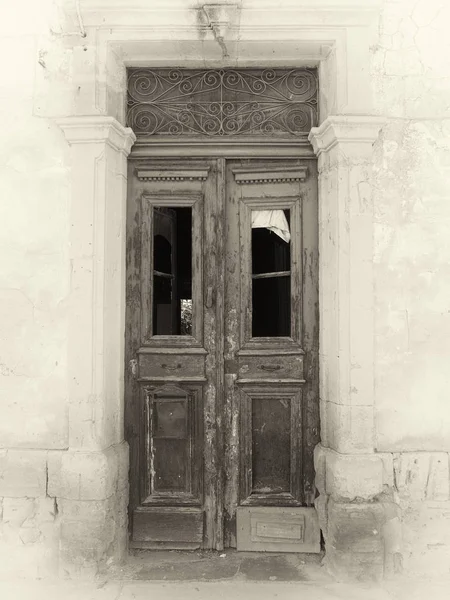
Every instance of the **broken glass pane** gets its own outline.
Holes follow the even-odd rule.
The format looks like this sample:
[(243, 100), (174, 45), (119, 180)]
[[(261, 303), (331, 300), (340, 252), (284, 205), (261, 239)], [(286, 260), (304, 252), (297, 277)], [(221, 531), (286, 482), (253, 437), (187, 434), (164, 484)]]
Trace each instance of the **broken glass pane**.
[(290, 221), (290, 210), (252, 211), (252, 337), (271, 337), (290, 336), (291, 318)]

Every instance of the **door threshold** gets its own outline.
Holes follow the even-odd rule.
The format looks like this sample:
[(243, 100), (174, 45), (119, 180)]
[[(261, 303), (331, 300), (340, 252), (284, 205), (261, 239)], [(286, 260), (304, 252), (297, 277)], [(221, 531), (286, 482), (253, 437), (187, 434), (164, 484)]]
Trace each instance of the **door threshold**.
[(116, 579), (173, 582), (188, 581), (211, 582), (217, 581), (254, 582), (327, 582), (332, 581), (321, 564), (324, 554), (257, 552), (239, 552), (234, 549), (227, 549), (221, 552), (206, 550), (187, 551), (183, 550), (132, 550), (124, 565), (110, 568), (107, 573), (108, 578)]

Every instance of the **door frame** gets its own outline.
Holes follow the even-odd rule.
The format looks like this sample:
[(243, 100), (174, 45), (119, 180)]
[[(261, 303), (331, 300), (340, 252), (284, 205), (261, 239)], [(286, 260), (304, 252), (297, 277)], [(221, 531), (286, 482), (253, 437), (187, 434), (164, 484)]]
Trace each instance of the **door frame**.
[[(226, 255), (223, 231), (225, 223), (227, 189), (225, 184), (226, 178), (226, 164), (228, 160), (250, 159), (255, 160), (269, 160), (272, 164), (292, 159), (304, 159), (317, 162), (310, 143), (304, 141), (274, 142), (267, 140), (259, 142), (251, 141), (246, 143), (228, 142), (208, 142), (206, 151), (202, 146), (203, 140), (182, 141), (179, 154), (174, 153), (174, 148), (171, 143), (168, 149), (158, 141), (137, 142), (130, 154), (128, 162), (137, 159), (141, 160), (152, 159), (160, 166), (166, 161), (182, 163), (183, 159), (194, 157), (200, 161), (215, 160), (217, 165), (216, 186), (217, 203), (216, 210), (220, 218), (215, 231), (217, 254), (220, 259), (217, 265), (217, 280), (224, 288)], [(208, 547), (218, 550), (222, 550), (230, 537), (226, 530), (229, 525), (224, 519), (225, 497), (225, 483), (224, 479), (226, 458), (224, 454), (225, 408), (225, 367), (224, 312), (225, 294), (220, 294), (215, 309), (216, 326), (215, 333), (215, 375), (210, 374), (210, 378), (215, 380), (215, 401), (209, 402), (207, 393), (203, 394), (204, 408), (213, 422), (220, 422), (224, 425), (215, 428), (210, 451), (205, 458), (210, 470), (219, 474), (213, 483), (213, 478), (207, 477), (204, 482), (204, 506), (209, 516), (205, 521), (205, 537), (209, 542)], [(132, 370), (128, 369), (125, 374), (124, 417), (125, 441), (132, 443), (130, 436), (136, 420), (136, 382)], [(126, 348), (125, 361), (131, 363), (134, 359), (134, 352), (127, 346), (130, 340), (126, 337)], [(129, 504), (128, 519), (128, 531), (132, 532), (132, 508)], [(138, 478), (137, 467), (132, 459), (130, 468), (134, 478)], [(131, 192), (129, 187), (126, 202)], [(183, 164), (174, 167), (182, 169)], [(143, 547), (141, 543), (135, 547)], [(220, 398), (216, 397), (219, 390)], [(317, 404), (319, 399), (317, 389)]]
[[(84, 9), (87, 39), (73, 41), (73, 104), (64, 117), (53, 115), (71, 148), (67, 158), (70, 202), (69, 215), (72, 274), (68, 300), (68, 420), (69, 442), (57, 476), (68, 483), (62, 497), (87, 504), (101, 502), (114, 517), (115, 529), (107, 518), (97, 526), (112, 543), (95, 558), (85, 552), (84, 515), (61, 515), (61, 556), (66, 564), (96, 568), (105, 559), (122, 560), (127, 551), (128, 449), (123, 437), (123, 407), (125, 283), (124, 213), (126, 202), (126, 158), (135, 140), (133, 132), (123, 126), (126, 92), (125, 66), (176, 66), (193, 68), (210, 66), (319, 66), (320, 126), (311, 132), (310, 140), (319, 159), (319, 234), (320, 352), (321, 442), (316, 451), (316, 484), (320, 494), (316, 506), (327, 546), (328, 563), (332, 570), (348, 567), (348, 554), (339, 547), (339, 526), (352, 506), (344, 498), (371, 499), (383, 490), (383, 456), (375, 452), (375, 431), (373, 357), (374, 347), (372, 163), (373, 146), (386, 119), (374, 115), (371, 91), (371, 46), (377, 42), (377, 26), (381, 8), (381, 0), (358, 0), (350, 8), (347, 0), (320, 0), (306, 13), (301, 2), (280, 15), (267, 10), (265, 24), (276, 18), (284, 24), (279, 29), (252, 22), (249, 14), (237, 48), (246, 48), (245, 59), (236, 55), (232, 43), (230, 59), (219, 59), (208, 27), (199, 33), (182, 17), (176, 29), (166, 26), (164, 9), (130, 13), (128, 4), (113, 3), (100, 11), (88, 0)], [(361, 513), (372, 519), (374, 502), (359, 505)], [(79, 532), (64, 533), (64, 523), (80, 523)], [(351, 238), (358, 242), (358, 258), (348, 253)], [(355, 523), (352, 532), (353, 540), (366, 539)], [(85, 492), (80, 496), (80, 480), (85, 491), (93, 486), (96, 494)], [(355, 468), (362, 474), (355, 489)], [(343, 284), (332, 289), (329, 283), (338, 280)], [(166, 145), (167, 152), (174, 152), (174, 146)], [(358, 308), (350, 318), (350, 306)], [(377, 565), (383, 565), (382, 550)], [(89, 417), (95, 413), (95, 427)]]

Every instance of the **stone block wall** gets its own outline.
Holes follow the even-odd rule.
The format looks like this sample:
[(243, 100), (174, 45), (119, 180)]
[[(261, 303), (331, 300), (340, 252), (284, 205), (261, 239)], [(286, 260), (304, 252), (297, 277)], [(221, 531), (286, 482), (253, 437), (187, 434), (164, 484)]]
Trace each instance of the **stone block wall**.
[(60, 532), (59, 541), (60, 565), (59, 574), (68, 577), (90, 577), (96, 575), (100, 567), (104, 567), (109, 563), (123, 559), (127, 544), (128, 531), (127, 522), (128, 490), (128, 445), (124, 443), (117, 446), (112, 446), (103, 452), (65, 452), (54, 455), (48, 463), (48, 494), (58, 499)]
[(410, 573), (417, 577), (424, 577), (448, 575), (450, 560), (450, 454), (442, 452), (377, 453), (355, 457), (346, 457), (319, 445), (315, 453), (316, 484), (320, 494), (316, 501), (327, 550), (326, 559), (329, 569), (339, 578), (371, 578), (375, 580), (403, 573)]
[(38, 578), (61, 576), (66, 577), (88, 577), (97, 575), (99, 567), (107, 565), (108, 560), (120, 560), (127, 546), (128, 462), (128, 446), (124, 443), (110, 448), (105, 452), (35, 451), (31, 450), (0, 450), (0, 579), (14, 576)]
[(399, 507), (402, 536), (402, 547), (403, 565), (406, 572), (429, 576), (449, 575), (450, 566), (450, 507), (449, 484), (449, 454), (442, 452), (412, 452), (410, 453), (395, 453), (385, 455), (392, 464), (394, 499)]
[(58, 570), (59, 558), (59, 526), (58, 507), (56, 498), (48, 493), (48, 451), (14, 450), (0, 450), (0, 578), (6, 578), (13, 575), (27, 577), (42, 577), (55, 576)]

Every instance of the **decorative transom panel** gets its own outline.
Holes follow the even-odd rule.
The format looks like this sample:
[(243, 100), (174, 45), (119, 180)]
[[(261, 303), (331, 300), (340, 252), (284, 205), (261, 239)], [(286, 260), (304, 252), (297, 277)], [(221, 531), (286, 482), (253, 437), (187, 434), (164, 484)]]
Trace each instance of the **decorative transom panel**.
[(305, 137), (311, 128), (317, 125), (318, 87), (316, 69), (235, 69), (203, 70), (133, 68), (128, 70), (127, 123), (139, 137), (158, 135), (171, 136), (196, 135), (215, 136), (235, 136), (239, 135), (258, 136)]

